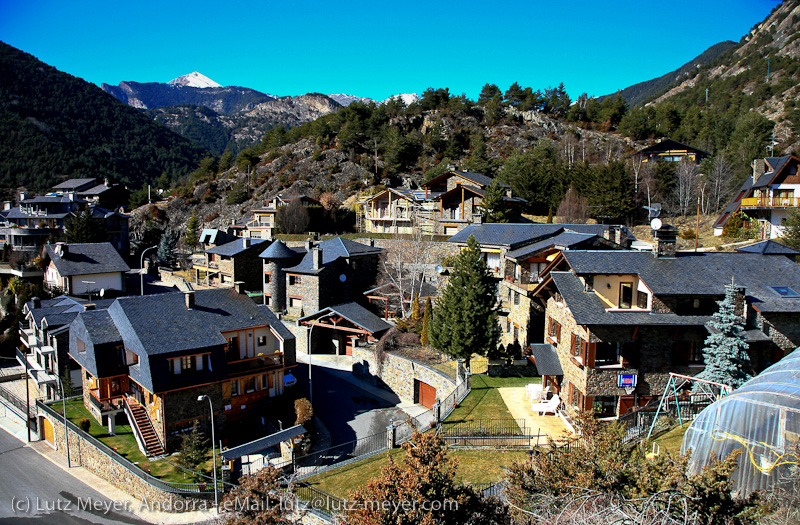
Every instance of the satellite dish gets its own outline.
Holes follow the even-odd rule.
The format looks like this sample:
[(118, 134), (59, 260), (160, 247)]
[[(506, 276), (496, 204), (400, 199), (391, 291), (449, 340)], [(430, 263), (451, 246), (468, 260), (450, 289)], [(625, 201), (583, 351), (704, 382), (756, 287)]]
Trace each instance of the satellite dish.
[(340, 274), (339, 278), (340, 282), (345, 282), (347, 278), (348, 277), (344, 274)]
[(104, 288), (102, 288), (99, 293), (99, 295), (101, 298), (105, 296), (104, 295), (105, 291)]
[(440, 274), (442, 273), (444, 269), (442, 265), (440, 264), (438, 265), (436, 265), (435, 269), (436, 273)]
[(661, 229), (662, 225), (663, 225), (662, 222), (659, 218), (655, 218), (651, 220), (650, 225), (653, 230), (657, 230)]

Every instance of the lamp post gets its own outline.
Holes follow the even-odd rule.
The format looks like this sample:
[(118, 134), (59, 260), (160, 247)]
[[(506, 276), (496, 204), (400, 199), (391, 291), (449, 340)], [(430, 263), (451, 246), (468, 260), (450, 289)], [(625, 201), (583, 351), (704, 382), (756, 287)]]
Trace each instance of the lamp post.
[(212, 450), (213, 472), (213, 478), (215, 505), (218, 513), (219, 511), (219, 505), (217, 485), (217, 478), (215, 446), (215, 430), (213, 406), (211, 399), (208, 395), (203, 394), (203, 395), (198, 396), (197, 401), (202, 402), (204, 398), (209, 401), (212, 434)]
[(63, 420), (65, 433), (66, 451), (67, 460), (68, 464), (68, 468), (71, 468), (70, 453), (68, 434), (67, 418), (66, 411), (66, 397), (63, 382), (59, 376), (54, 373), (53, 375), (57, 380), (61, 389), (62, 401)]
[[(313, 329), (315, 325), (313, 322), (309, 331), (308, 340), (308, 370), (309, 394), (309, 401), (313, 408), (313, 401), (312, 378), (312, 337)], [(334, 315), (334, 312), (331, 312), (320, 317), (316, 320), (318, 321), (327, 317)]]
[(143, 262), (145, 253), (150, 250), (157, 248), (157, 246), (152, 246), (147, 248), (142, 252), (140, 262), (140, 295), (144, 295), (143, 290), (143, 286), (144, 286), (143, 282), (144, 268)]

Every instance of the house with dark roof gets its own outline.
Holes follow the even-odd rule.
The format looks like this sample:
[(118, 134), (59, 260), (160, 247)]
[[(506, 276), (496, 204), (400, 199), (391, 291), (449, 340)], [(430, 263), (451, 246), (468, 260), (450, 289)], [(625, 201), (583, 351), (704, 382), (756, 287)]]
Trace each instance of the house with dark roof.
[(755, 372), (763, 370), (800, 344), (800, 267), (786, 258), (757, 253), (679, 252), (659, 249), (656, 253), (624, 251), (562, 251), (543, 272), (541, 281), (532, 293), (541, 339), (550, 349), (539, 347), (537, 353), (549, 352), (553, 354), (540, 358), (550, 363), (557, 356), (562, 369), (562, 376), (548, 376), (547, 383), (559, 392), (568, 412), (594, 409), (599, 416), (619, 417), (658, 398), (664, 390), (670, 372), (696, 376), (704, 367), (702, 348), (709, 333), (708, 324), (725, 292), (725, 286), (734, 283), (739, 290), (737, 308), (745, 321), (745, 337)]
[(476, 239), (489, 269), (498, 280), (497, 292), (500, 308), (501, 344), (506, 345), (516, 344), (523, 348), (536, 341), (531, 338), (532, 304), (531, 293), (541, 280), (540, 276), (544, 269), (557, 254), (566, 250), (594, 250), (627, 249), (634, 238), (625, 226), (616, 225), (558, 224), (539, 224), (525, 223), (515, 224), (490, 223), (470, 225), (448, 240), (464, 248), (470, 235)]
[(317, 353), (340, 355), (352, 355), (353, 348), (376, 342), (392, 326), (362, 306), (354, 302), (350, 302), (326, 307), (312, 314), (298, 319), (298, 324), (315, 328), (311, 334), (310, 344)]
[(800, 253), (800, 251), (796, 250), (778, 242), (770, 240), (765, 240), (745, 246), (740, 246), (734, 249), (736, 252), (749, 253), (759, 253), (767, 255), (779, 255), (784, 256), (795, 262), (796, 258)]
[(233, 287), (235, 282), (241, 282), (247, 291), (261, 291), (261, 260), (258, 256), (269, 242), (263, 239), (247, 237), (240, 237), (221, 245), (215, 245), (205, 250), (203, 259), (193, 259), (193, 270), (195, 274), (195, 282), (205, 286), (218, 287)]
[[(82, 311), (107, 308), (113, 300), (103, 299), (89, 303), (84, 300), (66, 296), (60, 296), (46, 301), (35, 297), (23, 306), (24, 321), (20, 323), (19, 332), (21, 346), (17, 350), (17, 360), (23, 366), (42, 396), (50, 400), (60, 398), (59, 378), (69, 378), (69, 382), (78, 387), (81, 383), (80, 368), (68, 357), (69, 343), (69, 326), (78, 314)], [(65, 383), (65, 389), (70, 387)]]
[(107, 208), (116, 209), (123, 206), (127, 206), (130, 197), (130, 193), (122, 184), (111, 184), (107, 178), (100, 184), (96, 178), (76, 178), (69, 179), (51, 188), (51, 193), (57, 195), (67, 195), (72, 194), (85, 201)]
[(672, 139), (666, 138), (650, 146), (637, 151), (633, 155), (634, 158), (638, 158), (644, 163), (656, 161), (675, 162), (679, 162), (684, 159), (687, 159), (698, 164), (704, 159), (711, 155), (709, 152), (678, 142)]
[(60, 243), (53, 245), (46, 245), (43, 252), (46, 265), (44, 280), (46, 286), (63, 290), (66, 294), (75, 295), (83, 295), (98, 294), (102, 290), (110, 292), (125, 292), (125, 273), (131, 270), (111, 243), (101, 243), (72, 244)]
[[(361, 293), (375, 283), (381, 249), (338, 237), (317, 243), (308, 240), (301, 253), (275, 243), (260, 255), (264, 262), (264, 291), (271, 309), (276, 312), (284, 311), (294, 317), (302, 317), (330, 305), (354, 301), (361, 298)], [(277, 280), (285, 280), (285, 284), (277, 284)], [(285, 293), (280, 293), (280, 287), (284, 287)]]
[(403, 188), (388, 188), (361, 201), (362, 212), (358, 218), (363, 220), (362, 230), (371, 233), (413, 234), (417, 231), (430, 234), (435, 233), (432, 218), (434, 210), (434, 201), (426, 197), (426, 192), (422, 190), (414, 190)]
[(205, 424), (209, 421), (208, 405), (196, 402), (199, 395), (206, 395), (212, 400), (214, 421), (224, 437), (225, 424), (248, 417), (260, 420), (270, 400), (284, 393), (284, 373), (295, 364), (295, 337), (267, 307), (257, 305), (249, 298), (233, 289), (210, 289), (193, 292), (161, 294), (118, 298), (105, 310), (80, 312), (70, 326), (69, 354), (82, 369), (84, 404), (99, 422), (124, 411), (135, 433), (140, 447), (148, 455), (160, 455), (173, 449), (176, 436), (191, 427), (196, 419)]
[(714, 235), (721, 236), (724, 228), (732, 216), (739, 212), (744, 212), (751, 220), (758, 221), (759, 239), (772, 239), (782, 236), (784, 223), (789, 211), (800, 207), (800, 175), (798, 169), (800, 158), (792, 155), (781, 157), (756, 158), (752, 163), (753, 173), (740, 187), (714, 224)]

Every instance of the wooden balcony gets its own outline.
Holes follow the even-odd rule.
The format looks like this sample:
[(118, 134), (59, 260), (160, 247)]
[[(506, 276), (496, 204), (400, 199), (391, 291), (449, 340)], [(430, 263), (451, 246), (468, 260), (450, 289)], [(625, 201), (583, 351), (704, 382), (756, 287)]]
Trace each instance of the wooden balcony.
[(283, 366), (283, 355), (280, 353), (275, 353), (271, 354), (266, 354), (243, 360), (229, 360), (227, 365), (229, 377), (239, 376), (258, 371), (281, 367)]
[(800, 198), (788, 197), (753, 197), (751, 198), (743, 198), (741, 201), (741, 208), (789, 208), (800, 207)]

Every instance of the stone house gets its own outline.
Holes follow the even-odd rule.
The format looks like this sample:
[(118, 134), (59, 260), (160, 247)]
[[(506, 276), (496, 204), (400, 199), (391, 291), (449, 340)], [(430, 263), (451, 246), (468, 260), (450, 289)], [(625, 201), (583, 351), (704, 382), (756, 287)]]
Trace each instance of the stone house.
[(58, 288), (71, 295), (97, 295), (103, 290), (107, 292), (125, 292), (125, 275), (130, 269), (113, 245), (106, 243), (69, 244), (61, 243), (45, 246), (43, 253), (46, 266), (44, 277), (44, 284), (51, 288)]
[(256, 305), (251, 299), (233, 289), (210, 289), (193, 292), (163, 294), (118, 298), (105, 310), (81, 311), (70, 326), (69, 356), (81, 366), (84, 403), (97, 420), (106, 422), (112, 427), (116, 415), (125, 412), (141, 447), (148, 455), (158, 455), (172, 450), (175, 436), (192, 427), (194, 421), (199, 420), (202, 428), (208, 428), (208, 404), (197, 402), (198, 396), (207, 395), (212, 400), (215, 422), (224, 437), (225, 423), (248, 418), (260, 418), (268, 400), (284, 393), (284, 373), (295, 364), (295, 337), (268, 308)]
[(740, 187), (714, 224), (714, 235), (721, 236), (724, 228), (731, 217), (740, 210), (758, 223), (759, 239), (773, 239), (783, 235), (784, 224), (789, 210), (800, 208), (800, 175), (798, 171), (800, 160), (795, 154), (782, 157), (757, 158), (752, 162), (753, 173)]
[(261, 290), (261, 262), (259, 255), (266, 245), (266, 240), (258, 238), (241, 237), (221, 245), (212, 246), (204, 251), (204, 259), (193, 259), (193, 266), (196, 282), (213, 287), (232, 287), (237, 282), (242, 282), (245, 290)]
[(497, 294), (500, 308), (501, 345), (517, 344), (522, 350), (530, 344), (541, 340), (541, 327), (533, 323), (531, 293), (540, 281), (540, 276), (544, 269), (559, 252), (566, 250), (603, 250), (628, 248), (634, 238), (624, 226), (604, 225), (536, 224), (527, 223), (512, 224), (491, 223), (470, 225), (448, 240), (464, 249), (468, 237), (473, 236), (477, 241), (489, 269), (498, 280)]
[[(621, 251), (565, 251), (557, 255), (532, 293), (538, 321), (544, 329), (543, 345), (537, 345), (537, 353), (550, 363), (555, 356), (561, 364), (562, 376), (548, 376), (547, 383), (560, 392), (568, 412), (594, 409), (600, 416), (619, 417), (658, 398), (662, 394), (671, 372), (696, 376), (704, 367), (702, 348), (709, 331), (707, 324), (732, 280), (740, 289), (739, 303), (746, 326), (744, 335), (755, 372), (762, 370), (800, 343), (800, 268), (787, 258), (753, 253), (677, 253), (656, 241), (656, 253)], [(634, 382), (635, 388), (629, 391), (622, 386), (626, 379)]]

